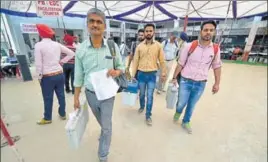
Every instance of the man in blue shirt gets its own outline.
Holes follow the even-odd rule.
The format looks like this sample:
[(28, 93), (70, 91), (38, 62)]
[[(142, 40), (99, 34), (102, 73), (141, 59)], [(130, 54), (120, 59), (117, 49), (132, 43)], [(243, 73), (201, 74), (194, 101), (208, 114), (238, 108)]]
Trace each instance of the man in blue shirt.
[(16, 69), (18, 61), (17, 60), (16, 55), (15, 57), (13, 49), (9, 49), (9, 57), (7, 58), (5, 63), (6, 63), (10, 64), (8, 65), (3, 68), (3, 70), (9, 77), (13, 75), (16, 76)]
[(108, 76), (117, 77), (124, 72), (125, 68), (120, 55), (119, 47), (115, 43), (115, 50), (116, 54), (115, 61), (115, 65), (116, 71), (113, 67), (113, 59), (110, 52), (107, 41), (103, 36), (106, 26), (106, 21), (104, 13), (98, 9), (93, 8), (88, 11), (87, 16), (87, 26), (90, 33), (90, 37), (82, 43), (76, 52), (75, 59), (75, 76), (74, 85), (75, 89), (74, 100), (74, 109), (80, 108), (79, 98), (82, 86), (85, 86), (85, 91), (88, 103), (101, 128), (101, 133), (99, 141), (99, 149), (98, 153), (100, 162), (107, 162), (111, 140), (112, 130), (112, 114), (114, 103), (115, 96), (111, 98), (104, 100), (98, 100), (91, 82), (90, 75), (91, 73), (103, 70), (104, 69), (108, 69)]

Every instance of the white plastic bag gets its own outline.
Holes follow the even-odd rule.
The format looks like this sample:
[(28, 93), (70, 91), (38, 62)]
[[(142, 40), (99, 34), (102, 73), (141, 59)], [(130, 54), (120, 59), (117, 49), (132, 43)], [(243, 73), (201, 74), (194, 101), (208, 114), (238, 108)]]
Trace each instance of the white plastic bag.
[(169, 83), (169, 84), (166, 96), (166, 105), (168, 109), (173, 109), (176, 105), (178, 98), (178, 85), (174, 85), (173, 83)]
[(85, 99), (81, 102), (81, 108), (69, 114), (69, 118), (65, 127), (65, 128), (69, 142), (71, 148), (77, 149), (79, 146), (84, 133), (89, 119), (89, 114), (87, 101)]

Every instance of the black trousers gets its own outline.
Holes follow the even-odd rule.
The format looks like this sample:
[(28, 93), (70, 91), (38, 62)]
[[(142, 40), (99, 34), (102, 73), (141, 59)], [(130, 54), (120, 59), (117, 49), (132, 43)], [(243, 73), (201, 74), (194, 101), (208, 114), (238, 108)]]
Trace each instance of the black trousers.
[[(65, 90), (68, 92), (72, 91), (74, 94), (74, 84), (73, 86), (74, 78), (74, 64), (71, 64), (67, 63), (63, 65), (63, 69), (65, 77)], [(70, 85), (69, 83), (71, 77), (71, 88), (73, 89), (70, 89)]]
[(12, 76), (12, 75), (16, 76), (16, 66), (15, 65), (11, 65), (9, 66), (5, 66), (3, 69), (3, 70), (8, 76)]

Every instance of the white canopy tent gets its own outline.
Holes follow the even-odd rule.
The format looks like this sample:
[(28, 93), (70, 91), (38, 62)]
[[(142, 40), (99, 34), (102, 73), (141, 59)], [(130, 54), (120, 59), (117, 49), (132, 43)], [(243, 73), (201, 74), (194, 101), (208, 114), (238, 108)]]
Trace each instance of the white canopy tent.
[[(65, 16), (73, 17), (77, 17), (84, 18), (88, 10), (93, 7), (97, 7), (106, 13), (107, 18), (124, 21), (141, 23), (152, 22), (160, 22), (177, 19), (184, 19), (187, 13), (190, 20), (218, 19), (233, 18), (242, 18), (256, 16), (260, 16), (267, 15), (267, 1), (238, 1), (233, 0), (229, 1), (148, 1), (144, 2), (138, 1), (61, 1), (63, 12)], [(1, 1), (1, 13), (12, 15), (27, 17), (37, 17), (36, 10), (36, 1)], [(229, 10), (227, 15), (228, 8)]]
[[(110, 19), (128, 22), (141, 23), (152, 23), (163, 22), (182, 19), (192, 21), (200, 21), (208, 19), (217, 20), (237, 19), (248, 18), (256, 16), (267, 16), (267, 1), (241, 1), (232, 0), (228, 1), (60, 1), (63, 11), (63, 15), (67, 17), (80, 18), (85, 18), (88, 10), (91, 8), (95, 7), (105, 12), (107, 19)], [(1, 0), (1, 4), (0, 13), (3, 13), (7, 15), (17, 16), (31, 18), (38, 17), (37, 12), (36, 1), (5, 1)], [(10, 45), (15, 47), (13, 38), (10, 33), (7, 33), (11, 41)], [(224, 29), (221, 30), (223, 31), (216, 35), (219, 37), (219, 42)], [(7, 26), (9, 28), (8, 24), (4, 22)], [(186, 27), (187, 23), (183, 26)], [(13, 36), (18, 40), (16, 36)]]

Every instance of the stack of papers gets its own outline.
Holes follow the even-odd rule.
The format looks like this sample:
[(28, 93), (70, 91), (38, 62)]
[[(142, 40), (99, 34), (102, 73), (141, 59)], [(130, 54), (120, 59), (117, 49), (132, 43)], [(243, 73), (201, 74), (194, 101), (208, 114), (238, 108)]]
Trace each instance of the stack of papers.
[(90, 74), (90, 80), (92, 84), (96, 95), (98, 100), (105, 100), (113, 97), (116, 95), (119, 88), (118, 84), (115, 81), (112, 77), (107, 77), (108, 69), (106, 69), (96, 72)]

